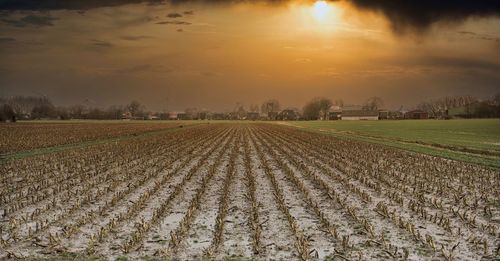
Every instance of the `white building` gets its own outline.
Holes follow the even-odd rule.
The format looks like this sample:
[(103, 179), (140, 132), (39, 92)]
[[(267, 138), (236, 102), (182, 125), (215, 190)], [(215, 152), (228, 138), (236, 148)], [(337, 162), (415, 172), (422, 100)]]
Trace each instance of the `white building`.
[(343, 110), (341, 115), (341, 119), (344, 120), (379, 120), (379, 113), (378, 111), (358, 110)]

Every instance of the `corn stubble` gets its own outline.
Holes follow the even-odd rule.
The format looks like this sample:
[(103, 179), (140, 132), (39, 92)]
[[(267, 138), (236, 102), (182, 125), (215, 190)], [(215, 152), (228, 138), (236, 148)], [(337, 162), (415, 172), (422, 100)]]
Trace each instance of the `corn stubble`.
[[(190, 254), (197, 244), (203, 244), (202, 256), (219, 260), (229, 254), (236, 257), (263, 259), (320, 260), (362, 260), (385, 259), (411, 260), (428, 259), (453, 260), (494, 260), (500, 258), (500, 175), (498, 171), (460, 162), (441, 159), (367, 143), (340, 139), (277, 125), (252, 123), (248, 124), (210, 124), (90, 146), (83, 148), (8, 161), (0, 164), (0, 258), (49, 258), (65, 253), (106, 257), (125, 256), (135, 258), (149, 256), (175, 258), (199, 258)], [(228, 231), (227, 221), (235, 218), (229, 208), (234, 204), (245, 213), (242, 234), (235, 239)], [(95, 130), (81, 128), (68, 131), (79, 141), (100, 135)], [(197, 235), (199, 220), (208, 223), (207, 242), (186, 239)], [(39, 143), (27, 138), (24, 144), (15, 144), (18, 149), (60, 144), (59, 139)], [(204, 218), (209, 191), (215, 191), (214, 217)], [(156, 130), (158, 126), (137, 125), (123, 131), (127, 133)], [(43, 131), (58, 137), (65, 134), (61, 128)], [(274, 216), (267, 217), (263, 210), (275, 206)], [(291, 249), (276, 249), (276, 245), (291, 245)], [(226, 243), (229, 239), (238, 246), (238, 250)], [(235, 200), (238, 194), (243, 195), (240, 201)], [(279, 232), (290, 236), (277, 237)], [(22, 131), (32, 133), (36, 128)]]

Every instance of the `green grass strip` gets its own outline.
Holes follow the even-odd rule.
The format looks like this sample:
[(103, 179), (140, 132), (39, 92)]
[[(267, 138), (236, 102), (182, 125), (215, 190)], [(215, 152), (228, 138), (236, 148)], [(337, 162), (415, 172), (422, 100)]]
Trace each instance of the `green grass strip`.
[(480, 155), (462, 152), (422, 145), (415, 143), (399, 141), (395, 141), (386, 139), (380, 139), (359, 134), (352, 134), (335, 132), (334, 130), (329, 131), (314, 129), (316, 128), (298, 126), (291, 124), (282, 124), (282, 125), (294, 127), (300, 130), (334, 136), (338, 138), (373, 143), (383, 145), (414, 152), (454, 160), (471, 163), (496, 169), (500, 169), (500, 159), (494, 156)]

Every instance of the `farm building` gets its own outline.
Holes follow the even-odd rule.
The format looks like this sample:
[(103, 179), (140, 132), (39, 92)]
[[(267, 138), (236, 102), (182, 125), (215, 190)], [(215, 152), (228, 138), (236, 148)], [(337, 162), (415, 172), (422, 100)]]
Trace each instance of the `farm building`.
[(340, 109), (333, 109), (335, 110), (330, 110), (329, 113), (329, 120), (340, 120), (342, 115), (342, 110)]
[(290, 109), (285, 109), (278, 114), (277, 119), (280, 120), (298, 120), (300, 117), (299, 113), (297, 111)]
[(389, 111), (385, 110), (379, 110), (379, 119), (382, 120), (389, 119)]
[(406, 113), (405, 114), (405, 119), (428, 119), (429, 117), (428, 113), (424, 111), (420, 110), (412, 110), (414, 111), (409, 111)]
[(276, 120), (278, 118), (279, 112), (267, 112), (269, 113), (262, 115), (265, 117), (262, 117), (266, 120)]
[(360, 110), (343, 110), (342, 112), (341, 119), (344, 120), (378, 120), (379, 118), (379, 113), (378, 111)]
[(190, 114), (183, 112), (182, 113), (178, 113), (177, 115), (177, 119), (180, 120), (192, 120), (192, 118)]
[(211, 114), (209, 119), (214, 120), (226, 120), (228, 118), (226, 114), (222, 113), (215, 113)]
[(404, 118), (404, 113), (400, 111), (389, 111), (388, 114), (388, 119), (397, 120), (405, 119)]

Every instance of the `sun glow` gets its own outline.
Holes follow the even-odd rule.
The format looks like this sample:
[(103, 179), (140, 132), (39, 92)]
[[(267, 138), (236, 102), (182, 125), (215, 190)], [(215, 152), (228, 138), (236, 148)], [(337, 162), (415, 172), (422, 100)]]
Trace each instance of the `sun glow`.
[(312, 9), (312, 13), (315, 19), (319, 20), (320, 21), (324, 21), (324, 20), (328, 19), (332, 12), (332, 6), (331, 6), (325, 1), (318, 1), (313, 5)]

